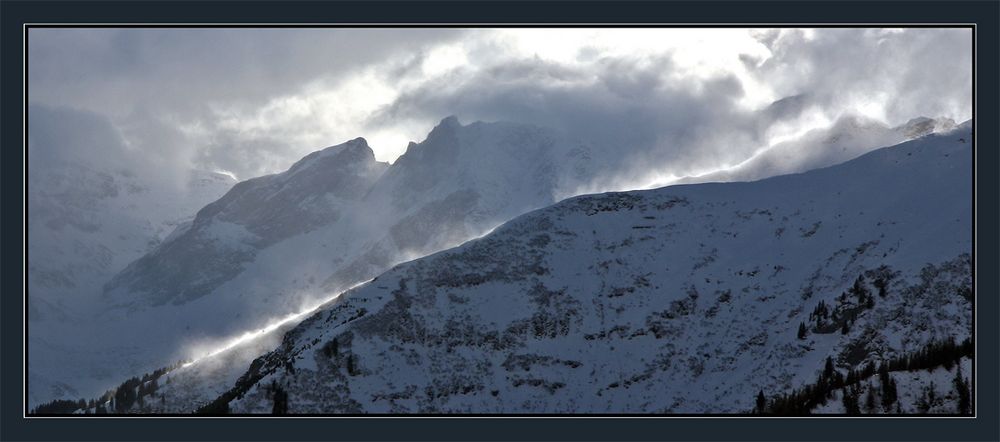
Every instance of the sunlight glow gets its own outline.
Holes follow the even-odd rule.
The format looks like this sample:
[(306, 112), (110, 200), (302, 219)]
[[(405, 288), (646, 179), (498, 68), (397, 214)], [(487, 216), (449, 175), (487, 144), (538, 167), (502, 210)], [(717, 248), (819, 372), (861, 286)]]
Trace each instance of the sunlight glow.
[(198, 356), (183, 364), (181, 368), (185, 368), (254, 340), (302, 318), (316, 311), (324, 305), (338, 298), (343, 294), (368, 283), (374, 279), (371, 279), (354, 285), (324, 300), (295, 313), (290, 314), (273, 321), (261, 329), (246, 332), (234, 338), (227, 340), (221, 345)]

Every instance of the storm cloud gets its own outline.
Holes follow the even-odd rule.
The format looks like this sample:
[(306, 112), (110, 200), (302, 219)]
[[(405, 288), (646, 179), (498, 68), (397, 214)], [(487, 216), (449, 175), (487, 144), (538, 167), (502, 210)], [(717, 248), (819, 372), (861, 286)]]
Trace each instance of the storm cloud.
[[(193, 168), (231, 171), (242, 179), (282, 170), (310, 151), (360, 136), (368, 138), (379, 160), (394, 161), (410, 140), (419, 141), (443, 117), (456, 114), (463, 122), (505, 120), (551, 127), (591, 145), (601, 161), (617, 164), (631, 176), (655, 181), (702, 173), (741, 161), (769, 145), (833, 123), (844, 115), (856, 115), (894, 126), (918, 116), (945, 117), (961, 122), (971, 117), (971, 31), (967, 29), (916, 29), (279, 29), (32, 29), (29, 38), (29, 101), (54, 109), (72, 109), (108, 120), (129, 150), (150, 155), (166, 170)], [(33, 123), (60, 113), (30, 115)], [(60, 125), (37, 123), (53, 131)]]

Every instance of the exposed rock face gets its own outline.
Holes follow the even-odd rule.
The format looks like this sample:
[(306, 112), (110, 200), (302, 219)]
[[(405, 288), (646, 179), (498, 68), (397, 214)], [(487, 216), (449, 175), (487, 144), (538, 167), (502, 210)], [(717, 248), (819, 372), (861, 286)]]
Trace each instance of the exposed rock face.
[[(462, 413), (739, 412), (751, 410), (758, 390), (778, 394), (811, 381), (829, 356), (841, 371), (913, 351), (934, 340), (969, 337), (971, 330), (971, 147), (958, 138), (970, 138), (968, 122), (954, 132), (934, 135), (873, 152), (838, 166), (750, 183), (677, 186), (647, 191), (577, 197), (522, 216), (463, 246), (398, 266), (334, 301), (288, 332), (279, 348), (257, 359), (224, 400), (232, 412), (268, 413), (277, 389), (283, 392), (290, 413)], [(797, 337), (800, 323), (808, 331)]]

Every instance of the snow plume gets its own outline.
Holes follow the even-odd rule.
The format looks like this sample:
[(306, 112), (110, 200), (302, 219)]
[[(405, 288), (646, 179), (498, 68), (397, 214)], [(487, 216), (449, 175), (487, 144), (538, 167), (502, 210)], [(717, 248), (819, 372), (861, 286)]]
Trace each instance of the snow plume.
[(320, 308), (335, 300), (345, 293), (370, 282), (369, 280), (354, 285), (343, 291), (327, 297), (319, 302), (312, 301), (310, 305), (305, 305), (292, 313), (267, 321), (265, 326), (245, 332), (239, 335), (218, 341), (193, 344), (185, 351), (182, 359), (186, 361), (182, 366), (187, 367), (226, 352), (244, 347), (252, 353), (259, 354), (261, 349), (266, 349), (273, 346), (271, 340), (260, 342), (254, 342), (266, 338), (273, 333), (275, 334), (271, 339), (279, 338), (283, 328), (293, 326)]

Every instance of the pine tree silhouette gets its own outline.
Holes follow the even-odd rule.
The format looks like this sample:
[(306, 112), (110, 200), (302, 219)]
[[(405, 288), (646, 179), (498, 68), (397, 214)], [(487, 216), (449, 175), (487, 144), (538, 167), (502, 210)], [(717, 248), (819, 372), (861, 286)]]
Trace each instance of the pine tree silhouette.
[(961, 368), (961, 364), (956, 364), (956, 373), (953, 382), (958, 398), (957, 410), (959, 414), (965, 415), (970, 414), (971, 400), (968, 385), (968, 381), (962, 377)]

